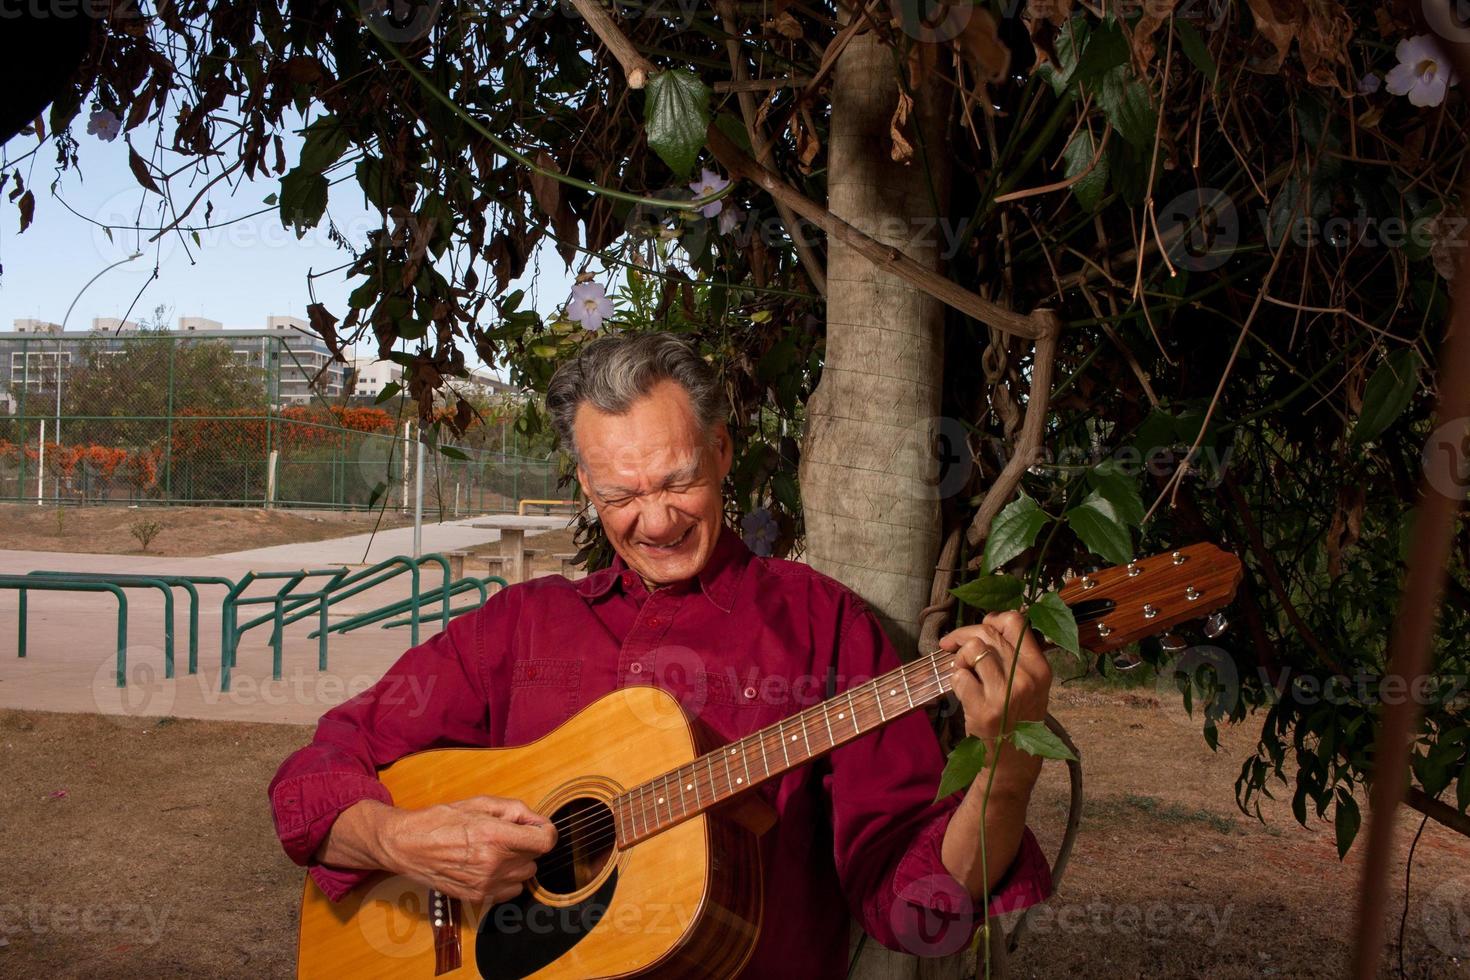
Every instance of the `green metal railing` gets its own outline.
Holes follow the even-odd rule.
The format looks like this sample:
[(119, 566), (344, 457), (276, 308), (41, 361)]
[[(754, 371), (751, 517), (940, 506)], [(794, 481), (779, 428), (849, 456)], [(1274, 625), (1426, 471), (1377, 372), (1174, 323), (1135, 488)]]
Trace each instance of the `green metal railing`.
[(128, 628), (127, 601), (122, 586), (105, 582), (87, 581), (65, 582), (11, 575), (0, 577), (0, 589), (17, 590), (19, 594), (18, 637), (18, 658), (26, 658), (27, 644), (28, 596), (30, 591), (110, 592), (118, 599), (118, 611), (116, 645), (116, 687), (126, 687), (126, 661)]
[[(188, 674), (197, 674), (200, 610), (199, 585), (222, 585), (228, 590), (235, 585), (231, 580), (217, 576), (198, 576), (163, 574), (143, 575), (139, 574), (92, 572), (73, 572), (57, 570), (32, 570), (28, 576), (60, 580), (89, 581), (107, 581), (115, 584), (156, 586), (160, 583), (185, 590), (189, 597)], [(173, 677), (172, 627), (170, 626), (166, 651), (166, 677)], [(165, 600), (165, 615), (170, 625), (174, 622), (169, 599)]]
[[(229, 643), (221, 650), (221, 692), (230, 691), (231, 670), (235, 663), (239, 642), (245, 632), (265, 622), (274, 622), (271, 640), (273, 651), (272, 679), (279, 680), (282, 676), (284, 615), (287, 600), (291, 599), (293, 608), (316, 601), (322, 627), (326, 626), (329, 595), (347, 574), (347, 568), (340, 567), (328, 569), (266, 572), (247, 572), (225, 597), (221, 611), (227, 622), (225, 633)], [(236, 628), (239, 606), (270, 603), (272, 612)], [(243, 594), (255, 581), (282, 581), (276, 592), (267, 595), (247, 596)], [(293, 594), (294, 589), (307, 578), (327, 577), (328, 583), (316, 592)], [(319, 671), (327, 668), (327, 638), (324, 632), (319, 641)]]
[[(480, 599), (479, 604), (458, 607), (450, 611), (449, 618), (452, 619), (480, 608), (489, 599), (486, 587), (493, 583), (504, 589), (509, 584), (501, 576), (487, 576), (480, 579), (468, 577), (457, 582), (450, 592), (455, 595), (478, 588)], [(410, 617), (405, 617), (382, 624), (384, 629), (399, 628), (410, 624)], [(344, 623), (339, 625), (344, 633), (358, 627), (354, 626), (349, 627)]]

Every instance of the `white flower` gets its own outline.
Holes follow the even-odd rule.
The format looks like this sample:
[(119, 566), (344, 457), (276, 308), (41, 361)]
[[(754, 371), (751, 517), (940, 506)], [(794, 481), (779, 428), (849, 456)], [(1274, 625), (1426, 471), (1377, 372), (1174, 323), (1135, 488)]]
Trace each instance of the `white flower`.
[(121, 121), (114, 113), (105, 109), (97, 109), (91, 113), (87, 129), (87, 133), (98, 136), (102, 141), (111, 141), (115, 139), (121, 129)]
[(1357, 90), (1359, 94), (1366, 95), (1376, 94), (1382, 86), (1382, 78), (1376, 73), (1371, 73), (1362, 77), (1357, 84)]
[(567, 305), (567, 314), (570, 319), (581, 325), (584, 330), (591, 332), (597, 331), (614, 310), (602, 284), (592, 281), (574, 283), (571, 292), (571, 297)]
[[(699, 179), (688, 185), (697, 198), (720, 192), (729, 186), (729, 180), (708, 169), (702, 169)], [(723, 202), (718, 200), (705, 205), (700, 208), (700, 213), (706, 218), (713, 218), (721, 213)]]
[(760, 507), (745, 515), (742, 521), (743, 539), (752, 552), (760, 556), (770, 556), (780, 533), (779, 525), (775, 517), (768, 508)]
[(1386, 76), (1386, 87), (1393, 95), (1407, 95), (1412, 104), (1419, 107), (1438, 106), (1443, 102), (1448, 87), (1458, 84), (1453, 67), (1439, 47), (1432, 35), (1424, 34), (1400, 40), (1395, 52), (1399, 62)]
[(722, 210), (717, 219), (717, 229), (720, 235), (729, 235), (735, 228), (740, 216), (739, 212), (733, 208)]

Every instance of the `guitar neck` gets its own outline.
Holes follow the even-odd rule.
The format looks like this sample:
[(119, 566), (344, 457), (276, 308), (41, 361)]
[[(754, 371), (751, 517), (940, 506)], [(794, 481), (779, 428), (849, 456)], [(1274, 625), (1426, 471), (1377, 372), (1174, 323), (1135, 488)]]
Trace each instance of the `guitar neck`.
[(681, 767), (631, 789), (614, 800), (620, 846), (631, 846), (785, 772), (798, 767), (934, 701), (951, 690), (948, 666), (954, 653), (940, 650), (919, 658), (895, 670), (704, 755)]
[[(692, 762), (627, 791), (613, 800), (618, 842), (623, 847), (639, 842), (941, 698), (950, 691), (949, 664), (954, 654), (939, 650), (698, 758)], [(1059, 597), (1073, 611), (1080, 647), (1102, 653), (1220, 608), (1232, 599), (1243, 574), (1239, 560), (1211, 544), (1201, 543), (1071, 579), (1060, 588)]]

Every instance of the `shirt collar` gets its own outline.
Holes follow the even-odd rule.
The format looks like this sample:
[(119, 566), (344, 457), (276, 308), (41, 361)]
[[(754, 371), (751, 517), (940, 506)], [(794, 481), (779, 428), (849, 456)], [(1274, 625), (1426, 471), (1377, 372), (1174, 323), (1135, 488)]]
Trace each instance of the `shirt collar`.
[[(727, 527), (722, 527), (710, 560), (696, 577), (702, 592), (710, 602), (723, 612), (728, 613), (732, 610), (739, 584), (752, 554), (739, 535)], [(621, 555), (615, 555), (612, 564), (579, 580), (576, 586), (579, 593), (590, 600), (604, 595), (616, 585), (622, 585), (624, 573), (629, 569)]]

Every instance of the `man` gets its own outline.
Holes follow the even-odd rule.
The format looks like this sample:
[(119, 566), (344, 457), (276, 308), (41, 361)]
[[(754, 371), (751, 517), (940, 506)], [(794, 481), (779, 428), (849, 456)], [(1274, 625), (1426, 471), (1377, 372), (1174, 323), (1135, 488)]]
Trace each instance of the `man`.
[[(323, 715), (312, 744), (287, 759), (269, 789), (277, 830), (286, 850), (335, 901), (373, 869), (387, 869), (467, 901), (505, 901), (517, 895), (555, 839), (555, 829), (525, 801), (486, 796), (420, 810), (397, 809), (374, 772), (411, 751), (452, 745), (497, 746), (534, 741), (602, 694), (626, 684), (658, 684), (686, 702), (720, 738), (735, 740), (819, 700), (830, 677), (838, 693), (899, 666), (899, 658), (861, 598), (804, 564), (755, 557), (723, 522), (722, 484), (733, 462), (726, 401), (712, 370), (682, 340), (664, 333), (600, 338), (555, 374), (546, 406), (617, 556), (612, 566), (576, 582), (549, 576), (507, 589), (400, 659), (380, 685)], [(955, 654), (953, 684), (970, 733), (989, 741), (995, 774), (984, 773), (965, 794), (934, 801), (944, 760), (924, 712), (914, 712), (756, 789), (776, 811), (777, 821), (762, 837), (766, 915), (759, 942), (743, 976), (845, 976), (848, 908), (870, 934), (889, 947), (922, 955), (954, 951), (982, 920), (974, 900), (988, 891), (993, 913), (1023, 907), (1047, 897), (1050, 872), (1025, 824), (1025, 811), (1041, 762), (1005, 743), (997, 756), (1007, 677), (1019, 647), (1008, 722), (1044, 718), (1050, 683), (1048, 664), (1020, 617), (1011, 613), (951, 632), (940, 643)], [(424, 693), (411, 704), (387, 694), (410, 689)], [(982, 848), (981, 817), (985, 784), (991, 786)]]

